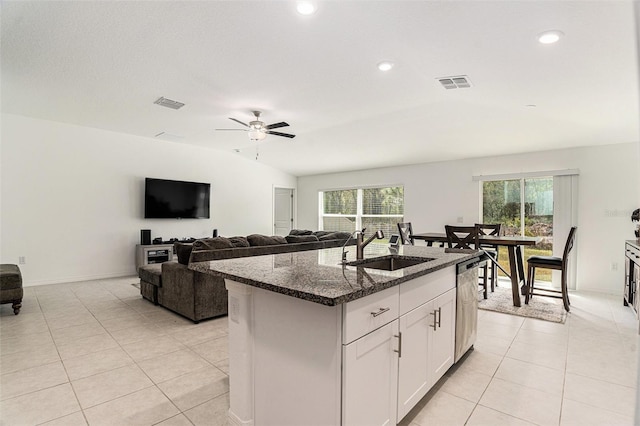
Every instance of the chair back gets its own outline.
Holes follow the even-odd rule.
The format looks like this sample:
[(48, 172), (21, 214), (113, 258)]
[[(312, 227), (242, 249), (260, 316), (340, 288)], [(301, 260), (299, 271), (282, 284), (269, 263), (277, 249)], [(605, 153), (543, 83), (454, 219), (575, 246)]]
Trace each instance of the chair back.
[(401, 242), (403, 245), (407, 244), (414, 245), (414, 242), (411, 222), (404, 223), (396, 223), (399, 231)]
[(446, 236), (449, 248), (468, 249), (472, 249), (477, 250), (479, 247), (479, 240), (477, 226), (457, 226), (445, 225)]
[(475, 225), (478, 229), (478, 233), (479, 235), (483, 235), (500, 236), (501, 234), (501, 224), (475, 224)]
[(575, 226), (570, 229), (570, 230), (565, 246), (563, 254), (562, 263), (563, 261), (563, 268), (566, 267), (567, 262), (568, 260), (568, 256), (573, 247), (575, 239), (575, 235), (577, 231), (577, 227)]
[[(477, 229), (479, 236), (485, 235), (494, 236), (501, 236), (501, 224), (477, 224), (476, 222), (475, 226)], [(499, 246), (495, 245), (489, 244), (484, 244), (480, 240), (480, 246), (483, 247), (490, 248), (497, 251)]]

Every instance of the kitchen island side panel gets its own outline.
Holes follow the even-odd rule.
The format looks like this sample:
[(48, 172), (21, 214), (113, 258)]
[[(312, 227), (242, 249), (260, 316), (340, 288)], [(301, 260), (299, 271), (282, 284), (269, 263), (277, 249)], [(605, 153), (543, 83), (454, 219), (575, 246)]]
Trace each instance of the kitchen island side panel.
[(340, 424), (341, 388), (341, 306), (327, 306), (260, 289), (254, 288), (253, 306), (254, 374), (255, 383), (254, 390), (255, 424), (287, 426)]

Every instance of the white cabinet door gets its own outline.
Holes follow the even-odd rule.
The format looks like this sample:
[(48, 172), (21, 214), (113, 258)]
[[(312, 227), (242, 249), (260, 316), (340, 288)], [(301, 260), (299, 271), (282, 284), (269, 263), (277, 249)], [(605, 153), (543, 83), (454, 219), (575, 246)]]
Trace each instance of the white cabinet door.
[(430, 329), (429, 340), (429, 355), (428, 359), (430, 380), (429, 387), (433, 386), (453, 364), (454, 360), (455, 330), (456, 304), (456, 290), (452, 289), (434, 299), (432, 307), (433, 311), (437, 316), (435, 326)]
[(379, 426), (396, 424), (398, 363), (398, 319), (362, 337), (343, 347), (343, 425)]
[(430, 387), (430, 374), (428, 362), (428, 338), (431, 326), (434, 322), (432, 302), (427, 302), (402, 316), (399, 320), (399, 327), (401, 339), (401, 351), (399, 358), (398, 393), (398, 415), (397, 422), (399, 423), (416, 404), (428, 391)]

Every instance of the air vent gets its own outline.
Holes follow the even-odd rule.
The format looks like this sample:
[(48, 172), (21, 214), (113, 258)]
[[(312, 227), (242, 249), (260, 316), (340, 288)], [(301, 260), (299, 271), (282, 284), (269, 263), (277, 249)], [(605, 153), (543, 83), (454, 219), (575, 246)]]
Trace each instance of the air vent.
[(177, 110), (184, 106), (185, 104), (180, 102), (169, 99), (163, 97), (159, 97), (154, 103), (162, 106)]
[(458, 76), (446, 77), (438, 78), (438, 80), (442, 85), (446, 89), (469, 88), (471, 87), (471, 83), (467, 76)]

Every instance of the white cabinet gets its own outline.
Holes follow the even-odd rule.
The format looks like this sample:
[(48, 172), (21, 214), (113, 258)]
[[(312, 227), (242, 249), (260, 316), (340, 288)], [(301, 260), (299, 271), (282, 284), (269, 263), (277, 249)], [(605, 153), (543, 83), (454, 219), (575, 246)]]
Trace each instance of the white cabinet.
[(399, 359), (398, 390), (398, 423), (412, 409), (453, 364), (454, 358), (455, 328), (455, 308), (456, 294), (454, 288), (445, 293), (401, 316), (399, 320), (399, 328), (401, 343), (401, 351)]
[(433, 302), (433, 312), (438, 314), (437, 322), (434, 327), (430, 329), (429, 340), (429, 353), (428, 360), (430, 379), (430, 387), (434, 385), (454, 363), (455, 328), (456, 298), (456, 290), (452, 289), (438, 297)]
[(364, 298), (346, 304), (343, 311), (343, 425), (388, 425), (398, 423), (425, 395), (454, 363), (456, 306), (455, 268), (451, 267), (426, 275)]
[(343, 408), (342, 413), (344, 425), (382, 426), (396, 424), (397, 383), (398, 377), (398, 356), (397, 352), (399, 343), (398, 319), (358, 339), (343, 347)]
[(402, 352), (399, 360), (398, 391), (398, 421), (402, 419), (428, 391), (430, 387), (429, 380), (428, 351), (429, 346), (428, 337), (433, 320), (431, 303), (425, 303), (399, 318), (399, 329), (402, 341)]

